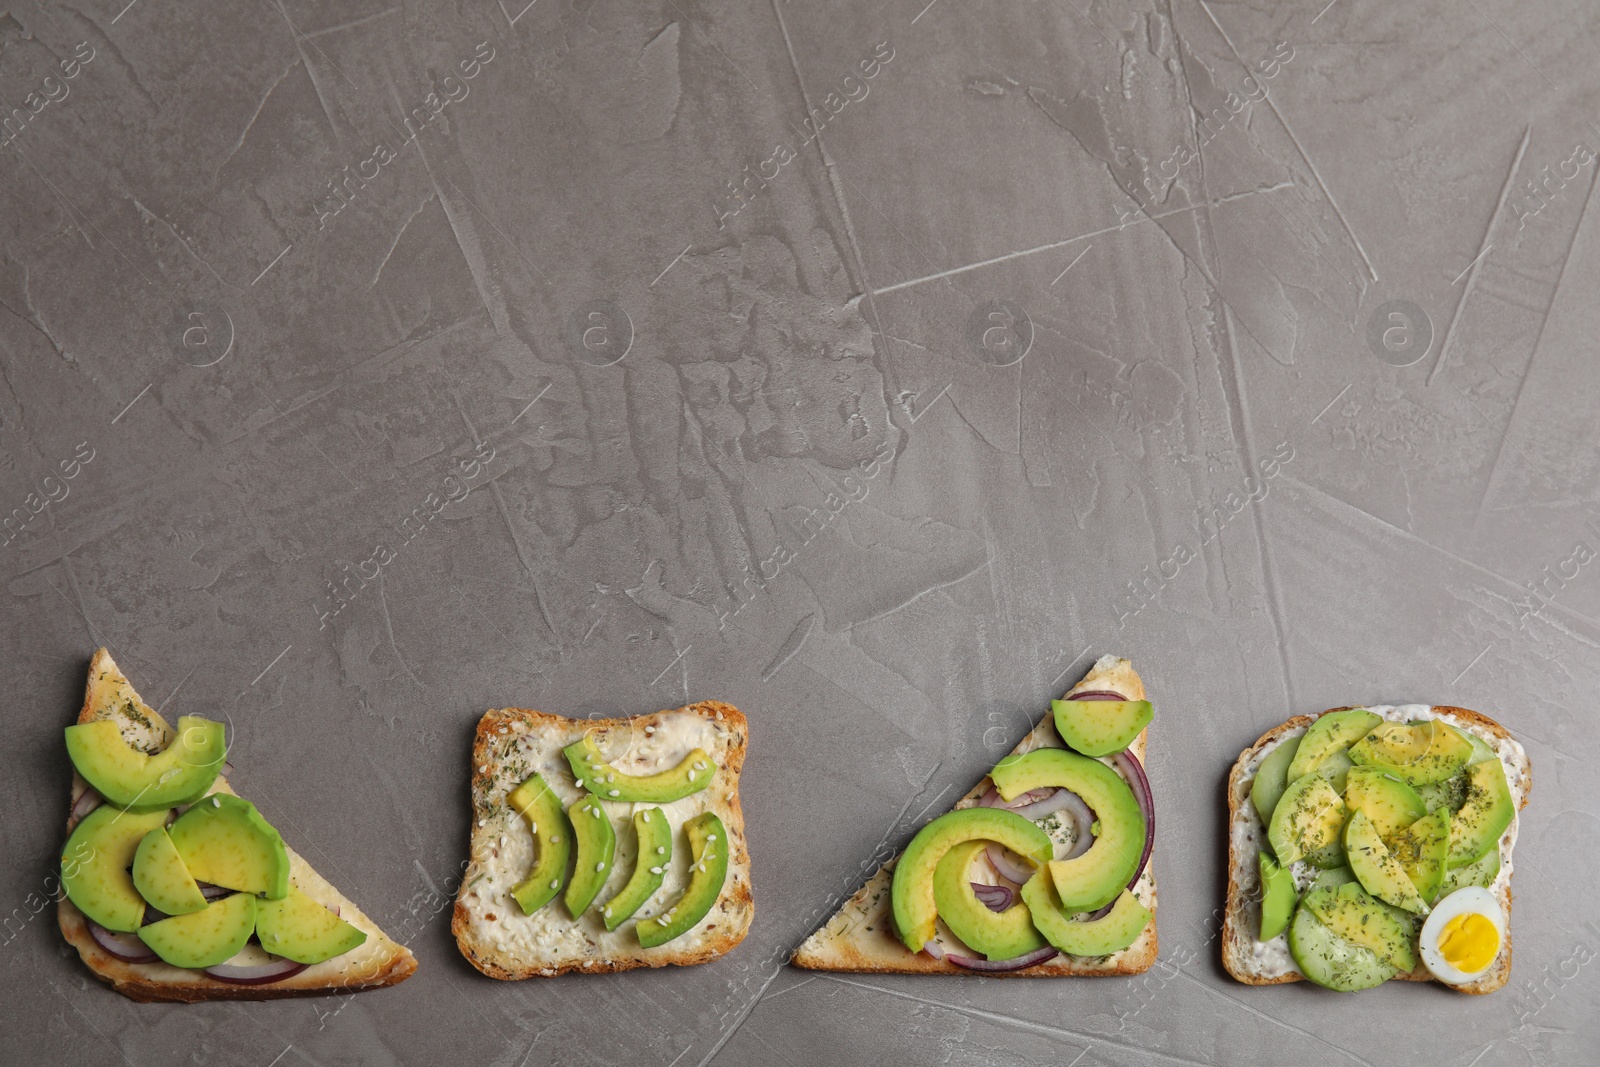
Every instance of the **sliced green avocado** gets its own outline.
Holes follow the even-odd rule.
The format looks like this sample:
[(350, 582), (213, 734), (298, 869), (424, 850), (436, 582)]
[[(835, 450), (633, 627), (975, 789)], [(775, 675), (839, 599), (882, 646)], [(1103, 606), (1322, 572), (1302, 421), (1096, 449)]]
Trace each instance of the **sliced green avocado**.
[(1497, 847), (1498, 841), (1515, 817), (1516, 808), (1501, 762), (1497, 759), (1473, 765), (1467, 772), (1467, 792), (1463, 805), (1451, 820), (1448, 862), (1451, 867), (1467, 866)]
[(892, 912), (896, 933), (911, 952), (918, 952), (934, 936), (937, 912), (933, 881), (938, 863), (949, 850), (964, 841), (980, 839), (1001, 844), (1041, 868), (1054, 853), (1050, 837), (1033, 822), (1005, 809), (978, 806), (945, 813), (922, 827), (895, 864), (891, 890)]
[(1343, 795), (1346, 807), (1351, 811), (1361, 810), (1377, 829), (1380, 835), (1385, 837), (1402, 829), (1427, 814), (1427, 809), (1419, 794), (1392, 769), (1378, 765), (1365, 765), (1350, 769)]
[(1108, 756), (1126, 749), (1153, 719), (1153, 710), (1149, 701), (1096, 701), (1056, 700), (1052, 703), (1054, 723), (1058, 734), (1069, 747), (1087, 756), (1096, 757)]
[(1430, 814), (1442, 809), (1452, 816), (1460, 810), (1465, 801), (1468, 790), (1468, 771), (1464, 769), (1445, 781), (1417, 786), (1416, 791)]
[(161, 920), (141, 927), (137, 932), (146, 945), (166, 963), (183, 968), (206, 968), (222, 963), (238, 954), (244, 947), (256, 926), (257, 898), (249, 893), (239, 892), (214, 901), (200, 911)]
[(1379, 715), (1365, 709), (1349, 709), (1324, 713), (1313, 722), (1301, 740), (1296, 754), (1287, 771), (1287, 781), (1292, 782), (1300, 777), (1313, 772), (1333, 753), (1347, 748), (1384, 720)]
[(242, 892), (256, 894), (272, 899), (283, 899), (288, 893), (289, 860), (282, 838), (251, 803), (231, 794), (217, 793), (201, 798), (172, 824), (168, 835), (189, 872), (195, 879)]
[(1439, 811), (1418, 819), (1403, 829), (1383, 836), (1383, 842), (1409, 877), (1423, 901), (1430, 902), (1436, 898), (1446, 870), (1451, 821), (1449, 812)]
[(638, 921), (636, 928), (641, 946), (649, 949), (668, 942), (695, 927), (710, 911), (718, 899), (727, 876), (730, 842), (720, 819), (709, 810), (685, 822), (683, 827), (690, 851), (689, 882), (681, 896), (661, 914)]
[(132, 932), (139, 928), (147, 907), (128, 871), (143, 838), (164, 824), (167, 812), (131, 813), (107, 804), (90, 811), (77, 825), (64, 847), (62, 858), (62, 884), (69, 899), (88, 919), (113, 932)]
[(1368, 893), (1358, 883), (1349, 883), (1333, 889), (1313, 889), (1306, 894), (1304, 905), (1339, 938), (1372, 951), (1399, 972), (1411, 972), (1416, 966), (1414, 932), (1409, 922), (1400, 920), (1390, 907)]
[(939, 917), (964, 944), (991, 960), (1009, 960), (1043, 948), (1046, 942), (1035, 927), (1027, 903), (1016, 902), (1002, 912), (995, 912), (977, 898), (972, 887), (970, 868), (974, 859), (988, 847), (988, 842), (980, 839), (965, 841), (951, 848), (936, 865), (933, 881), (935, 900)]
[(704, 789), (710, 784), (718, 769), (708, 753), (699, 748), (694, 749), (673, 768), (648, 775), (636, 776), (620, 772), (604, 761), (592, 738), (586, 734), (583, 739), (566, 747), (564, 752), (579, 786), (604, 800), (629, 803), (670, 803)]
[(1320, 890), (1312, 890), (1303, 897), (1289, 928), (1288, 943), (1297, 967), (1306, 978), (1323, 987), (1339, 991), (1356, 991), (1377, 986), (1395, 976), (1397, 970), (1371, 950), (1339, 937), (1320, 920), (1307, 905), (1307, 899)]
[(1463, 736), (1468, 741), (1472, 751), (1467, 763), (1468, 767), (1490, 760), (1497, 760), (1498, 756), (1494, 748), (1483, 738), (1475, 732), (1451, 726), (1450, 728)]
[(1470, 886), (1477, 886), (1487, 888), (1492, 884), (1500, 869), (1500, 854), (1498, 849), (1492, 849), (1481, 858), (1468, 866), (1447, 869), (1436, 898), (1441, 900), (1458, 889)]
[(1413, 723), (1384, 722), (1374, 728), (1350, 747), (1350, 757), (1358, 765), (1386, 765), (1409, 784), (1419, 786), (1445, 781), (1462, 769), (1472, 755), (1472, 746), (1465, 736), (1439, 720), (1426, 720)]
[(1351, 869), (1362, 887), (1375, 898), (1417, 914), (1426, 914), (1428, 906), (1404, 868), (1383, 842), (1374, 825), (1363, 812), (1357, 811), (1350, 818), (1344, 836), (1345, 849)]
[(1070, 955), (1084, 957), (1109, 955), (1127, 948), (1137, 940), (1151, 919), (1150, 913), (1131, 891), (1123, 890), (1107, 914), (1096, 920), (1074, 919), (1062, 906), (1053, 881), (1043, 870), (1035, 874), (1021, 889), (1022, 901), (1029, 909), (1035, 925), (1051, 945)]
[(1313, 772), (1327, 779), (1337, 792), (1343, 793), (1347, 783), (1347, 775), (1354, 765), (1348, 754), (1348, 750), (1341, 748), (1333, 751), (1317, 766)]
[(1283, 741), (1263, 758), (1257, 769), (1251, 785), (1250, 796), (1257, 815), (1264, 826), (1270, 824), (1274, 810), (1287, 785), (1287, 770), (1295, 755), (1300, 739), (1292, 737)]
[(508, 795), (507, 802), (511, 810), (520, 812), (528, 822), (535, 841), (536, 859), (527, 877), (512, 889), (511, 894), (525, 914), (530, 915), (553, 899), (566, 881), (572, 836), (566, 813), (560, 801), (540, 775), (533, 774)]
[(1348, 883), (1357, 882), (1356, 877), (1348, 866), (1337, 866), (1324, 869), (1319, 872), (1311, 884), (1311, 888), (1337, 887)]
[(180, 717), (175, 737), (165, 749), (152, 757), (126, 744), (116, 719), (100, 719), (66, 728), (66, 747), (78, 773), (110, 803), (134, 812), (146, 812), (192, 802), (204, 795), (219, 774), (226, 758), (225, 725), (195, 716)]
[(255, 929), (262, 948), (270, 953), (307, 965), (317, 964), (352, 950), (365, 942), (367, 935), (298, 888), (291, 887), (288, 895), (281, 900), (263, 900), (257, 906)]
[(1336, 866), (1342, 863), (1337, 847), (1347, 813), (1343, 800), (1327, 779), (1315, 774), (1307, 774), (1292, 780), (1277, 804), (1268, 827), (1268, 837), (1280, 864), (1286, 866), (1306, 858), (1318, 866)]
[(662, 885), (672, 852), (672, 830), (663, 809), (656, 807), (636, 812), (632, 818), (638, 846), (635, 865), (627, 884), (600, 910), (606, 929), (612, 930), (631, 917)]
[(1000, 795), (1007, 800), (1034, 789), (1048, 787), (1066, 788), (1079, 796), (1095, 814), (1098, 829), (1093, 844), (1077, 858), (1050, 862), (1050, 870), (1063, 905), (1071, 913), (1093, 911), (1117, 899), (1134, 874), (1143, 851), (1146, 830), (1144, 818), (1130, 787), (1113, 769), (1098, 760), (1060, 749), (1046, 748), (1002, 759), (990, 774)]
[(591, 904), (611, 874), (615, 850), (615, 834), (609, 818), (600, 802), (591, 794), (568, 807), (567, 814), (576, 842), (576, 856), (572, 877), (565, 890), (564, 901), (573, 918), (579, 917)]
[(181, 915), (201, 910), (207, 906), (207, 901), (195, 880), (188, 871), (165, 829), (158, 826), (143, 837), (135, 853), (132, 869), (132, 879), (141, 896), (155, 909), (168, 915)]
[(1280, 867), (1268, 852), (1263, 850), (1258, 853), (1258, 864), (1262, 887), (1260, 927), (1260, 940), (1269, 941), (1281, 934), (1287, 927), (1298, 898), (1292, 873), (1286, 868)]

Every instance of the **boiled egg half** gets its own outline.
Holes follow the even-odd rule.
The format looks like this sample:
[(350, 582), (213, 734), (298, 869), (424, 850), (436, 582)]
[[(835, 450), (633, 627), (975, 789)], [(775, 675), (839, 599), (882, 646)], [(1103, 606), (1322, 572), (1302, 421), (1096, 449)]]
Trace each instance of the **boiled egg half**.
[(1441, 982), (1451, 985), (1467, 984), (1477, 979), (1490, 969), (1498, 957), (1506, 935), (1506, 924), (1504, 910), (1498, 897), (1487, 889), (1473, 886), (1457, 890), (1436, 904), (1423, 925), (1419, 940), (1420, 953), (1427, 970)]

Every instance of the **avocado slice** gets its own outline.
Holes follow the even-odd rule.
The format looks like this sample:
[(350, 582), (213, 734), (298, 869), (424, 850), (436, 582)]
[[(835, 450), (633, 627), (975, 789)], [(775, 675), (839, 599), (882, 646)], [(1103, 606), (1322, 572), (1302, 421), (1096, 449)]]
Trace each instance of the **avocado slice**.
[(613, 867), (615, 848), (615, 834), (609, 818), (599, 800), (590, 794), (567, 808), (567, 814), (576, 843), (576, 858), (572, 876), (565, 889), (564, 900), (571, 917), (577, 918), (589, 907), (609, 877)]
[(1348, 754), (1348, 750), (1341, 748), (1333, 751), (1317, 766), (1313, 772), (1329, 780), (1335, 791), (1343, 793), (1347, 782), (1347, 775), (1354, 765)]
[(1404, 868), (1383, 842), (1374, 825), (1363, 812), (1357, 811), (1350, 818), (1344, 834), (1345, 849), (1351, 869), (1361, 886), (1374, 897), (1416, 914), (1426, 914), (1428, 906)]
[(573, 835), (562, 803), (539, 774), (533, 774), (508, 795), (507, 802), (511, 810), (520, 812), (528, 822), (535, 841), (536, 859), (527, 877), (512, 889), (511, 894), (526, 915), (530, 915), (553, 899), (565, 883)]
[(141, 813), (192, 802), (205, 795), (219, 774), (226, 758), (225, 725), (196, 716), (180, 717), (175, 737), (159, 754), (149, 755), (127, 744), (116, 719), (100, 719), (66, 728), (66, 746), (72, 763), (82, 777), (113, 805)]
[(1293, 875), (1287, 868), (1281, 867), (1265, 850), (1258, 852), (1258, 864), (1262, 888), (1260, 927), (1260, 941), (1270, 941), (1286, 929), (1298, 899)]
[(1489, 887), (1499, 873), (1501, 862), (1498, 848), (1491, 850), (1478, 860), (1466, 866), (1454, 868), (1447, 868), (1436, 898), (1442, 899), (1458, 889), (1470, 886)]
[(726, 877), (731, 844), (721, 821), (714, 813), (707, 811), (685, 822), (683, 828), (690, 850), (689, 882), (681, 896), (661, 914), (641, 920), (635, 925), (641, 947), (650, 948), (665, 944), (696, 926), (710, 911), (719, 897)]
[(1325, 868), (1319, 872), (1312, 882), (1310, 888), (1336, 887), (1348, 883), (1357, 882), (1356, 876), (1347, 865)]
[(1403, 829), (1382, 837), (1384, 844), (1411, 880), (1422, 900), (1430, 902), (1436, 899), (1445, 874), (1452, 819), (1447, 811), (1439, 811), (1419, 818)]
[(1336, 866), (1342, 863), (1338, 850), (1339, 836), (1347, 814), (1343, 800), (1326, 778), (1316, 774), (1305, 774), (1291, 781), (1276, 806), (1268, 828), (1268, 837), (1280, 864), (1286, 866), (1305, 858), (1318, 866)]
[(1379, 715), (1365, 709), (1349, 709), (1325, 713), (1315, 720), (1301, 739), (1297, 752), (1287, 771), (1287, 782), (1292, 782), (1302, 776), (1313, 772), (1334, 752), (1346, 749), (1383, 721)]
[(147, 906), (128, 871), (143, 838), (164, 824), (167, 812), (132, 813), (110, 805), (101, 805), (79, 821), (62, 852), (62, 884), (69, 899), (88, 919), (113, 932), (133, 932), (140, 928)]
[(979, 839), (1001, 844), (1042, 868), (1054, 853), (1050, 837), (1033, 822), (1005, 809), (978, 806), (949, 812), (923, 825), (895, 864), (891, 889), (892, 913), (896, 933), (911, 952), (918, 952), (935, 934), (937, 911), (933, 880), (939, 862), (950, 849), (965, 841)]
[(1397, 832), (1427, 814), (1426, 805), (1416, 791), (1392, 769), (1377, 764), (1351, 768), (1343, 794), (1346, 807), (1351, 811), (1362, 810), (1384, 838)]
[(1287, 785), (1287, 770), (1295, 755), (1300, 738), (1290, 738), (1281, 742), (1266, 755), (1258, 766), (1251, 785), (1250, 798), (1258, 816), (1264, 826), (1270, 824), (1274, 810)]
[(975, 838), (956, 845), (946, 852), (935, 868), (933, 884), (938, 916), (963, 943), (990, 960), (1009, 960), (1043, 948), (1047, 943), (1036, 928), (1026, 903), (1014, 903), (1002, 912), (995, 912), (977, 898), (972, 888), (970, 868), (974, 859), (989, 846), (987, 841)]
[(653, 807), (634, 813), (633, 824), (638, 845), (635, 865), (627, 884), (600, 910), (606, 929), (612, 930), (631, 917), (662, 885), (672, 852), (672, 833), (670, 824), (663, 808)]
[(1289, 928), (1288, 941), (1292, 957), (1301, 973), (1312, 982), (1335, 991), (1356, 991), (1377, 986), (1395, 976), (1397, 970), (1371, 950), (1339, 937), (1322, 922), (1302, 898)]
[(629, 803), (670, 803), (704, 789), (710, 784), (718, 769), (709, 754), (701, 748), (694, 749), (673, 768), (648, 775), (636, 776), (620, 772), (604, 761), (591, 736), (585, 735), (581, 740), (568, 746), (563, 750), (579, 786), (604, 800)]
[(1054, 724), (1058, 734), (1068, 746), (1086, 756), (1095, 757), (1108, 756), (1126, 749), (1153, 719), (1153, 710), (1149, 701), (1080, 701), (1067, 699), (1052, 701)]
[(1516, 806), (1510, 792), (1503, 765), (1496, 759), (1471, 766), (1467, 773), (1467, 791), (1463, 805), (1451, 820), (1448, 864), (1452, 867), (1466, 866), (1478, 860), (1496, 847), (1501, 836), (1515, 818)]
[(155, 909), (168, 915), (188, 914), (205, 908), (208, 902), (182, 860), (165, 829), (159, 826), (146, 834), (137, 847), (132, 866), (132, 880), (140, 895)]
[(1113, 769), (1098, 760), (1060, 749), (1046, 748), (1002, 759), (990, 774), (1000, 795), (1008, 800), (1038, 787), (1065, 787), (1078, 795), (1095, 813), (1098, 830), (1093, 844), (1075, 859), (1050, 862), (1050, 871), (1063, 905), (1069, 913), (1093, 911), (1117, 899), (1134, 874), (1143, 851), (1146, 830), (1144, 818), (1130, 787)]
[(1465, 769), (1445, 781), (1417, 786), (1416, 791), (1430, 814), (1442, 809), (1452, 816), (1460, 810), (1465, 801), (1468, 790), (1468, 776)]
[(231, 794), (217, 793), (201, 798), (171, 825), (168, 834), (189, 873), (196, 879), (241, 892), (262, 895), (270, 899), (283, 899), (288, 893), (289, 862), (282, 838), (251, 803)]
[(1464, 735), (1437, 719), (1408, 723), (1383, 722), (1349, 747), (1351, 759), (1358, 765), (1386, 765), (1410, 785), (1419, 786), (1445, 781), (1465, 767), (1473, 752), (1471, 744)]
[(1348, 883), (1335, 888), (1312, 889), (1307, 893), (1302, 906), (1308, 909), (1339, 938), (1372, 951), (1399, 972), (1410, 972), (1416, 968), (1415, 931), (1411, 922), (1398, 916), (1391, 907), (1368, 893), (1357, 883)]
[(1082, 957), (1104, 956), (1126, 949), (1136, 941), (1150, 920), (1150, 913), (1130, 890), (1123, 890), (1108, 913), (1096, 921), (1075, 919), (1062, 906), (1052, 878), (1044, 871), (1038, 871), (1021, 889), (1022, 902), (1028, 907), (1036, 927), (1049, 943), (1064, 953)]
[(255, 929), (262, 948), (269, 953), (308, 965), (319, 963), (357, 948), (367, 940), (366, 934), (296, 887), (291, 887), (287, 896), (280, 900), (261, 900), (256, 908)]
[(214, 901), (202, 910), (161, 920), (141, 927), (137, 932), (142, 941), (166, 963), (183, 968), (207, 968), (224, 962), (241, 952), (255, 928), (257, 903), (256, 896), (241, 891)]

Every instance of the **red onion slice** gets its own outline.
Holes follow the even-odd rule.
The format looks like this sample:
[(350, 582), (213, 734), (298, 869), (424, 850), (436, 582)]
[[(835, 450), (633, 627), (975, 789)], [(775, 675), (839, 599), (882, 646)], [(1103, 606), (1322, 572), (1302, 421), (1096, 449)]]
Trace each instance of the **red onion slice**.
[(206, 882), (196, 882), (202, 894), (208, 902), (213, 901), (232, 894), (234, 890)]
[(976, 898), (992, 911), (997, 913), (1006, 911), (1015, 903), (1015, 892), (1010, 887), (1001, 885), (991, 885), (974, 882), (970, 884)]
[(1088, 850), (1093, 845), (1094, 837), (1092, 829), (1096, 819), (1095, 813), (1081, 797), (1069, 790), (1063, 789), (1066, 799), (1063, 810), (1066, 815), (1074, 823), (1074, 837), (1072, 847), (1062, 859), (1068, 860), (1076, 858)]
[(1136, 885), (1143, 873), (1151, 855), (1155, 833), (1155, 814), (1152, 794), (1148, 779), (1140, 762), (1130, 751), (1126, 749), (1111, 756), (1112, 763), (1129, 782), (1145, 821), (1146, 833), (1142, 852), (1136, 871), (1127, 886), (1131, 889)]
[(79, 795), (71, 810), (69, 818), (74, 821), (81, 820), (103, 803), (103, 797), (92, 787), (86, 787), (83, 793)]
[(1040, 964), (1054, 958), (1059, 952), (1052, 945), (1021, 956), (999, 961), (991, 961), (950, 954), (945, 957), (948, 962), (971, 971), (994, 973), (1016, 971)]
[(1078, 693), (1071, 693), (1064, 699), (1076, 701), (1102, 701), (1125, 702), (1126, 698), (1121, 694), (1111, 691), (1085, 691)]
[(1068, 789), (1061, 788), (1048, 791), (1045, 798), (1025, 803), (1022, 797), (1006, 805), (1007, 809), (1031, 821), (1039, 820), (1067, 806), (1074, 796)]
[[(1116, 902), (1115, 898), (1112, 902), (1107, 904), (1093, 912), (1087, 914), (1081, 921), (1095, 921), (1109, 914)], [(1135, 881), (1137, 881), (1136, 875)]]
[(224, 963), (205, 969), (204, 973), (223, 982), (241, 985), (254, 985), (267, 984), (288, 978), (306, 969), (307, 965), (286, 959), (273, 957), (272, 962), (250, 966), (243, 966)]
[(987, 847), (986, 852), (987, 857), (1001, 876), (1012, 882), (1020, 885), (1027, 882), (1033, 873), (1031, 869), (1019, 866), (1005, 855), (1005, 848), (997, 844), (992, 844)]
[(100, 948), (119, 960), (129, 963), (147, 963), (157, 961), (159, 957), (135, 934), (112, 932), (92, 921), (88, 921), (88, 927), (91, 937)]
[(934, 941), (930, 940), (924, 946), (922, 951), (933, 959), (941, 961), (945, 960), (945, 954), (942, 948)]

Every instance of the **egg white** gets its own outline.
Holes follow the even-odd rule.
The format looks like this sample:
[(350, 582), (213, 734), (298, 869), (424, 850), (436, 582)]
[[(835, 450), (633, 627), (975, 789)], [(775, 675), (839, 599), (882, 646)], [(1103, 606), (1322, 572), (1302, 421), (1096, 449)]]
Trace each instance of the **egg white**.
[(1498, 948), (1503, 948), (1506, 938), (1506, 920), (1500, 899), (1486, 888), (1471, 886), (1455, 891), (1436, 904), (1423, 925), (1419, 939), (1420, 954), (1427, 969), (1438, 980), (1450, 985), (1460, 985), (1472, 982), (1492, 968), (1499, 952), (1483, 967), (1471, 972), (1463, 971), (1445, 960), (1439, 948), (1439, 941), (1448, 923), (1458, 916), (1476, 913), (1489, 920), (1496, 930)]

